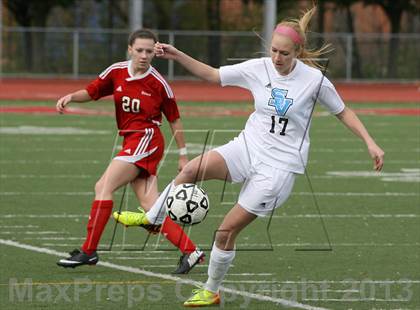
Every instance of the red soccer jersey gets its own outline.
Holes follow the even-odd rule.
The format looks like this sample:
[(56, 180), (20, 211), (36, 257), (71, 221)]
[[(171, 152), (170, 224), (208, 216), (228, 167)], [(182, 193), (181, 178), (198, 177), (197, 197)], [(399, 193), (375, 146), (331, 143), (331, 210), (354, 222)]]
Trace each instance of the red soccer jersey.
[(113, 64), (101, 73), (98, 78), (90, 83), (86, 88), (88, 93), (92, 99), (97, 100), (102, 97), (113, 94), (115, 106), (117, 125), (121, 135), (125, 132), (130, 132), (150, 127), (160, 126), (162, 119), (162, 112), (169, 122), (173, 122), (180, 117), (175, 98), (171, 88), (169, 85), (156, 69), (151, 66), (145, 73), (139, 76), (133, 76), (130, 71), (131, 61), (126, 61)]

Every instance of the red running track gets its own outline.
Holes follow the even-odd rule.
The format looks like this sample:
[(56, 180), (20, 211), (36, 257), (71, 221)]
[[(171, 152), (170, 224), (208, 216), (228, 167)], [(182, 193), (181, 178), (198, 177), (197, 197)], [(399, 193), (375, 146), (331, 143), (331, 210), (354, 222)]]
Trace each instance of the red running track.
[[(55, 100), (68, 93), (85, 87), (89, 80), (47, 79), (0, 79), (0, 99), (9, 100)], [(420, 82), (408, 84), (389, 83), (385, 84), (371, 83), (337, 83), (336, 87), (344, 101), (359, 102), (420, 102)], [(235, 87), (221, 87), (218, 85), (195, 81), (174, 81), (170, 83), (176, 96), (179, 101), (195, 101), (199, 102), (208, 101), (225, 101), (236, 102), (251, 101), (252, 97), (248, 91)]]

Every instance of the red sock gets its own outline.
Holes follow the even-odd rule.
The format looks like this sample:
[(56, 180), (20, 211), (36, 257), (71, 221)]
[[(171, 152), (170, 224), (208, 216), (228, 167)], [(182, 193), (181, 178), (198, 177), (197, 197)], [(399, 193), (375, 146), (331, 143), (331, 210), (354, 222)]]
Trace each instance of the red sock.
[(168, 217), (166, 217), (163, 223), (161, 228), (161, 232), (166, 238), (168, 240), (174, 245), (179, 248), (182, 253), (187, 254), (194, 252), (196, 249), (196, 245), (191, 241), (187, 235), (179, 225), (174, 222)]
[(103, 231), (108, 221), (112, 211), (113, 205), (113, 200), (93, 200), (92, 206), (87, 227), (87, 236), (85, 241), (82, 246), (82, 250), (90, 256), (96, 250)]

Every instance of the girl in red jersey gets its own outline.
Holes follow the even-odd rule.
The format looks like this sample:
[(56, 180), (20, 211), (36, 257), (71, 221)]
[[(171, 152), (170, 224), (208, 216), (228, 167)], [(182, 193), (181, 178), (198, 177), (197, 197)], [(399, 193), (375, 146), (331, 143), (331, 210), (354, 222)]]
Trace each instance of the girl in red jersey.
[[(113, 203), (113, 193), (120, 187), (130, 183), (143, 209), (149, 210), (158, 196), (158, 190), (156, 172), (164, 151), (164, 141), (160, 128), (163, 113), (168, 121), (179, 150), (178, 170), (182, 170), (188, 161), (181, 121), (175, 98), (171, 88), (157, 70), (151, 66), (151, 62), (154, 57), (154, 44), (158, 41), (152, 31), (141, 29), (130, 34), (128, 41), (128, 52), (131, 60), (113, 64), (104, 71), (84, 89), (68, 94), (57, 101), (56, 108), (59, 113), (63, 113), (70, 102), (85, 102), (111, 95), (114, 97), (116, 120), (120, 135), (124, 137), (122, 149), (111, 162), (95, 186), (95, 198), (93, 202), (87, 226), (87, 237), (81, 249), (77, 249), (70, 253), (70, 257), (60, 260), (57, 264), (64, 267), (75, 267), (86, 264), (93, 265), (97, 263), (99, 259), (96, 250), (103, 231), (112, 211)], [(174, 273), (186, 273), (196, 264), (204, 258), (204, 253), (197, 248), (179, 226), (167, 217), (160, 230), (164, 236), (171, 242), (180, 249), (183, 254), (180, 266)]]

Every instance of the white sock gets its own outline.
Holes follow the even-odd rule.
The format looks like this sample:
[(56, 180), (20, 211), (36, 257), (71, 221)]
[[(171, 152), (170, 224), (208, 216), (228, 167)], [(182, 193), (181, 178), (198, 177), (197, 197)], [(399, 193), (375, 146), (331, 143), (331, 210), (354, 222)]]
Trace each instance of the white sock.
[(165, 203), (167, 197), (174, 186), (174, 184), (173, 186), (174, 181), (171, 181), (162, 192), (152, 207), (146, 214), (147, 220), (148, 218), (149, 223), (154, 224), (162, 224), (162, 223), (166, 216), (165, 209), (166, 208)]
[(220, 286), (235, 256), (235, 250), (228, 251), (222, 250), (217, 248), (214, 243), (210, 256), (210, 260), (208, 270), (208, 279), (204, 287), (207, 290), (215, 293), (218, 292)]

